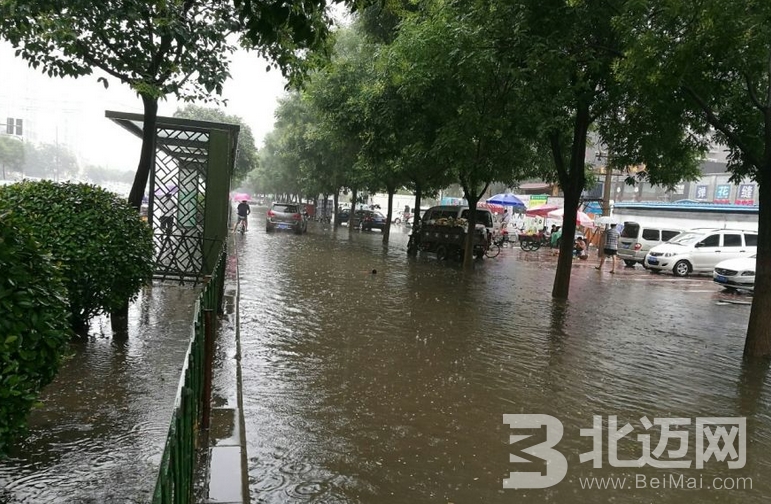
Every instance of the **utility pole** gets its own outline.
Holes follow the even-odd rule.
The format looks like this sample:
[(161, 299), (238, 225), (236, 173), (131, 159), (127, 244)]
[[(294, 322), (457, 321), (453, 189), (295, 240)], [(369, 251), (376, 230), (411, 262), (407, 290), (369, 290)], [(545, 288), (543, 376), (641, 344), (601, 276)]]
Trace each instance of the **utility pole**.
[(605, 178), (603, 190), (603, 216), (610, 216), (610, 200), (611, 194), (612, 172), (609, 166), (606, 163), (605, 168)]
[[(605, 153), (602, 151), (598, 151), (595, 156), (597, 160), (604, 161), (604, 175), (605, 175), (603, 187), (603, 216), (608, 217), (610, 216), (610, 201), (611, 193), (612, 171), (609, 165), (610, 157), (609, 153)], [(605, 234), (603, 233), (599, 238), (597, 245), (598, 249), (598, 256), (603, 259), (604, 253)]]
[(610, 158), (610, 154), (603, 153), (603, 151), (598, 151), (595, 157), (599, 160), (605, 160), (603, 168), (605, 177), (603, 187), (603, 216), (610, 216), (610, 202), (612, 178), (612, 170), (609, 165)]

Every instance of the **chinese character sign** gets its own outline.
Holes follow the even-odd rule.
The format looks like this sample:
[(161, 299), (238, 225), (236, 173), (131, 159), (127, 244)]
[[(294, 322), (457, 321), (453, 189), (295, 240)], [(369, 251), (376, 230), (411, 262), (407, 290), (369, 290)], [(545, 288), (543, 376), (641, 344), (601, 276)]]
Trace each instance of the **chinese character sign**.
[(728, 184), (721, 184), (716, 186), (714, 199), (715, 203), (729, 203), (730, 201), (731, 186)]
[[(605, 423), (602, 415), (594, 415), (590, 428), (580, 428), (578, 433), (581, 438), (591, 438), (585, 444), (590, 450), (579, 454), (580, 464), (591, 462), (593, 469), (601, 469), (604, 462), (612, 468), (641, 468), (647, 466), (659, 469), (702, 469), (709, 464), (718, 464), (729, 470), (742, 469), (746, 463), (746, 417), (651, 418), (644, 416), (639, 420), (637, 428), (613, 415), (608, 415)], [(562, 438), (570, 435), (556, 417), (540, 414), (503, 415), (504, 421), (510, 428), (509, 444), (510, 474), (503, 482), (503, 487), (508, 489), (547, 488), (560, 483), (566, 476), (568, 469), (567, 459), (558, 446)], [(695, 440), (695, 451), (689, 451), (689, 444)]]
[(741, 184), (739, 186), (736, 201), (737, 204), (752, 205), (754, 204), (754, 194), (755, 184)]
[(706, 185), (698, 185), (696, 188), (696, 199), (700, 200), (704, 200), (707, 199), (707, 194), (708, 186)]
[(547, 204), (548, 200), (548, 195), (531, 195), (528, 203), (528, 207), (531, 208), (546, 204)]

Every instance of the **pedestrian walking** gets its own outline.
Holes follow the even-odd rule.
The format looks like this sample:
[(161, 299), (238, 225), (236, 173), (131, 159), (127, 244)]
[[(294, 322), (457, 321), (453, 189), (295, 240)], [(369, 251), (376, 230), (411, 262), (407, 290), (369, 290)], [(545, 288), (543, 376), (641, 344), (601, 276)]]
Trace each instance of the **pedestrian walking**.
[(603, 255), (601, 258), (599, 266), (596, 267), (597, 270), (601, 270), (607, 257), (611, 257), (611, 268), (610, 273), (615, 273), (616, 259), (618, 248), (619, 233), (616, 229), (616, 224), (612, 223), (608, 229), (604, 232), (604, 240)]

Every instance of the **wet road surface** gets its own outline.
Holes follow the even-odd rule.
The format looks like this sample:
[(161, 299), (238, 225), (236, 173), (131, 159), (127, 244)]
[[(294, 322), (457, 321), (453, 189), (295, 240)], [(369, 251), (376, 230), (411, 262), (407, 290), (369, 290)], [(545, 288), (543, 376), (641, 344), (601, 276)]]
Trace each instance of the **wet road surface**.
[(192, 306), (200, 290), (188, 287), (164, 286), (146, 289), (130, 309), (129, 335), (127, 339), (114, 338), (107, 318), (95, 318), (88, 339), (73, 343), (74, 355), (63, 364), (57, 377), (41, 394), (42, 407), (32, 413), (29, 419), (30, 436), (17, 446), (9, 459), (0, 461), (0, 503), (60, 503), (65, 504), (146, 503), (151, 501), (192, 326)]
[[(549, 250), (523, 252), (518, 248), (505, 248), (497, 258), (483, 260), (471, 275), (452, 263), (438, 263), (431, 254), (410, 260), (405, 254), (407, 235), (394, 225), (388, 250), (382, 249), (380, 232), (354, 233), (311, 223), (308, 234), (265, 233), (256, 210), (249, 233), (238, 237), (241, 281), (241, 329), (245, 411), (252, 502), (384, 503), (637, 502), (766, 502), (771, 490), (767, 475), (771, 467), (771, 406), (767, 369), (742, 368), (741, 359), (750, 297), (725, 295), (707, 278), (675, 278), (621, 267), (616, 275), (595, 271), (595, 258), (575, 264), (569, 303), (554, 302), (550, 296), (556, 259)], [(630, 439), (645, 431), (640, 418), (671, 417), (747, 417), (746, 467), (732, 471), (713, 458), (703, 469), (609, 468), (606, 445), (601, 469), (579, 461), (579, 454), (592, 450), (592, 439), (579, 436), (579, 430), (592, 427), (593, 415), (601, 415), (606, 428), (609, 414), (635, 427)], [(509, 460), (509, 427), (503, 423), (503, 414), (550, 414), (563, 422), (565, 434), (558, 446), (570, 466), (563, 481), (550, 489), (503, 490), (502, 482), (514, 469)], [(628, 488), (637, 478), (670, 477), (701, 477), (702, 489)], [(582, 490), (583, 477), (627, 476), (626, 490)], [(715, 490), (709, 487), (714, 477), (752, 477), (752, 490)], [(639, 458), (639, 443), (619, 443), (619, 458)], [(695, 432), (691, 425), (687, 459), (694, 460)]]

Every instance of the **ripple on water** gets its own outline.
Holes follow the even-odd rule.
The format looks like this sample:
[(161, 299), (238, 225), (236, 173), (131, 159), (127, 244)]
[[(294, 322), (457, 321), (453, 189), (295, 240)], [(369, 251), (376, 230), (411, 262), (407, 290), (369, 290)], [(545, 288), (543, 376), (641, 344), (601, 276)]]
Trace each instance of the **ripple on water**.
[(74, 356), (66, 360), (55, 380), (41, 395), (42, 406), (32, 412), (29, 419), (30, 433), (16, 448), (11, 458), (0, 461), (0, 484), (5, 490), (0, 501), (10, 503), (119, 502), (147, 502), (153, 489), (166, 436), (190, 329), (190, 307), (196, 295), (196, 290), (177, 287), (147, 289), (130, 309), (133, 314), (128, 338), (124, 340), (112, 339), (108, 324), (102, 319), (95, 320), (90, 338), (73, 343)]
[[(749, 473), (757, 477), (760, 495), (771, 493), (771, 486), (759, 475), (771, 465), (771, 455), (753, 447), (768, 444), (771, 430), (767, 375), (746, 377), (741, 367), (741, 348), (748, 312), (745, 306), (716, 306), (707, 280), (649, 279), (628, 271), (612, 279), (580, 264), (574, 269), (568, 303), (551, 301), (554, 261), (547, 252), (531, 254), (508, 248), (495, 261), (484, 261), (471, 276), (452, 264), (440, 264), (431, 256), (408, 259), (403, 252), (407, 235), (392, 234), (392, 247), (384, 251), (378, 234), (321, 231), (312, 227), (308, 235), (253, 235), (239, 252), (242, 278), (242, 362), (252, 498), (262, 502), (310, 501), (319, 502), (510, 502), (514, 494), (500, 491), (500, 475), (509, 472), (503, 413), (547, 413), (560, 418), (569, 430), (590, 427), (593, 414), (614, 415), (629, 422), (644, 416), (748, 415), (754, 464)], [(680, 503), (678, 493), (650, 492), (634, 497), (637, 502)], [(550, 503), (575, 502), (575, 483), (548, 493)], [(751, 502), (755, 494), (720, 495), (727, 502)], [(578, 453), (585, 449), (576, 435), (564, 441)], [(586, 466), (577, 466), (570, 476), (586, 475)]]

